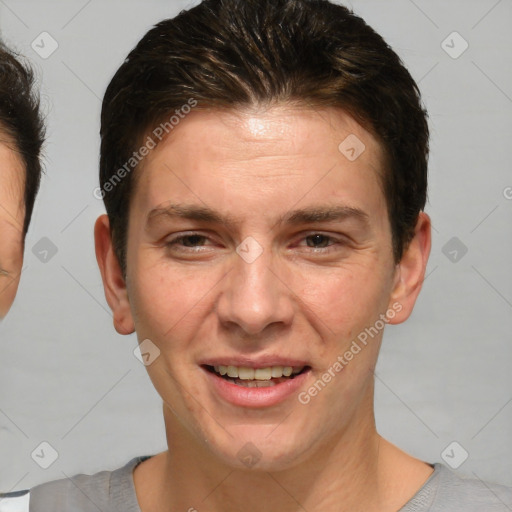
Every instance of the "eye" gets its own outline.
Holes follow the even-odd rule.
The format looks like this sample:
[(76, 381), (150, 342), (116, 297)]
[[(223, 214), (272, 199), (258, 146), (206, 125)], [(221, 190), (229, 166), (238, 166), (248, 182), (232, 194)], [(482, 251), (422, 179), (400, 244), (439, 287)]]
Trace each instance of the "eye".
[(200, 245), (204, 245), (206, 238), (205, 236), (196, 234), (194, 234), (190, 235), (182, 236), (176, 239), (173, 243), (177, 243), (178, 242), (182, 244), (183, 246), (188, 247), (195, 247)]
[(180, 251), (195, 250), (193, 249), (199, 250), (203, 249), (207, 244), (209, 240), (207, 236), (197, 233), (190, 233), (188, 234), (182, 234), (173, 238), (166, 242), (167, 247), (173, 250)]
[(306, 236), (305, 236), (299, 240), (298, 244), (299, 248), (306, 249), (311, 249), (315, 252), (324, 253), (332, 251), (330, 250), (335, 250), (343, 245), (343, 239), (333, 237), (333, 236), (321, 233), (312, 233)]
[(314, 234), (306, 237), (305, 239), (308, 247), (316, 248), (319, 249), (329, 247), (331, 244), (328, 242), (332, 242), (332, 237), (322, 234)]

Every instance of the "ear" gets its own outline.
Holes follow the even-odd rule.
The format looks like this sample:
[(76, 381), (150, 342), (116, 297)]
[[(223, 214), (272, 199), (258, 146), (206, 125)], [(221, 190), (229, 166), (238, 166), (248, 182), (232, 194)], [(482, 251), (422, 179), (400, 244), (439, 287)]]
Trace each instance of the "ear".
[(393, 318), (389, 317), (388, 323), (393, 324), (398, 324), (403, 322), (411, 315), (413, 308), (422, 286), (425, 276), (426, 268), (431, 247), (431, 223), (430, 218), (425, 212), (420, 212), (415, 228), (414, 235), (396, 268), (395, 280), (389, 304), (389, 310), (393, 310), (395, 314)]
[(114, 326), (118, 333), (126, 335), (134, 332), (134, 324), (129, 301), (125, 280), (122, 274), (121, 268), (113, 247), (109, 220), (107, 215), (102, 215), (97, 219), (94, 232), (95, 238), (95, 248), (97, 261), (101, 272), (106, 299), (113, 313)]

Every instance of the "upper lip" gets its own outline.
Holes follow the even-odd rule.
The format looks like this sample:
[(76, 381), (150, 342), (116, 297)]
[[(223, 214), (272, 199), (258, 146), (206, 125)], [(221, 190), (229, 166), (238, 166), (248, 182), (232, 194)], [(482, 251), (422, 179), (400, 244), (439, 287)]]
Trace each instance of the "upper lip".
[(307, 361), (298, 359), (272, 355), (271, 355), (257, 357), (231, 356), (209, 358), (201, 361), (200, 365), (215, 366), (232, 366), (254, 368), (262, 368), (275, 366), (292, 367), (310, 366)]

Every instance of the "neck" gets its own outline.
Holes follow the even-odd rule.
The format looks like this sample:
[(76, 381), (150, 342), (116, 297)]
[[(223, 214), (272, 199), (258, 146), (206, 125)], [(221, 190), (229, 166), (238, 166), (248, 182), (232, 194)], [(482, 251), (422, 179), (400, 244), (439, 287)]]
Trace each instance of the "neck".
[(251, 512), (272, 511), (287, 512), (335, 510), (341, 512), (355, 511), (376, 512), (395, 511), (405, 504), (432, 472), (431, 467), (408, 456), (382, 439), (376, 432), (372, 407), (365, 407), (366, 413), (355, 419), (341, 432), (329, 439), (323, 439), (283, 470), (258, 469), (258, 464), (251, 468), (238, 469), (227, 464), (214, 455), (212, 447), (198, 442), (196, 435), (190, 433), (167, 408), (164, 413), (169, 450), (150, 459), (137, 468), (134, 477), (141, 511), (167, 512), (172, 510), (221, 512), (227, 509)]

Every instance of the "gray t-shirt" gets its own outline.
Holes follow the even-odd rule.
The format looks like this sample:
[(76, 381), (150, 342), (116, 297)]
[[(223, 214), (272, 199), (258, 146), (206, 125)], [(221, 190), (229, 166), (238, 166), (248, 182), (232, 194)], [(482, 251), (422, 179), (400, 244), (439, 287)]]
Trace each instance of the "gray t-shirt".
[[(0, 498), (0, 512), (99, 512), (141, 512), (137, 501), (133, 479), (133, 470), (137, 465), (149, 457), (136, 457), (123, 467), (111, 472), (105, 471), (92, 475), (78, 475), (71, 478), (54, 481), (34, 487), (29, 493), (23, 496)], [(407, 504), (397, 512), (512, 512), (512, 488), (498, 485), (485, 483), (478, 479), (461, 477), (441, 463), (436, 463), (432, 474), (422, 487)], [(196, 509), (201, 510), (200, 505), (196, 504)]]

